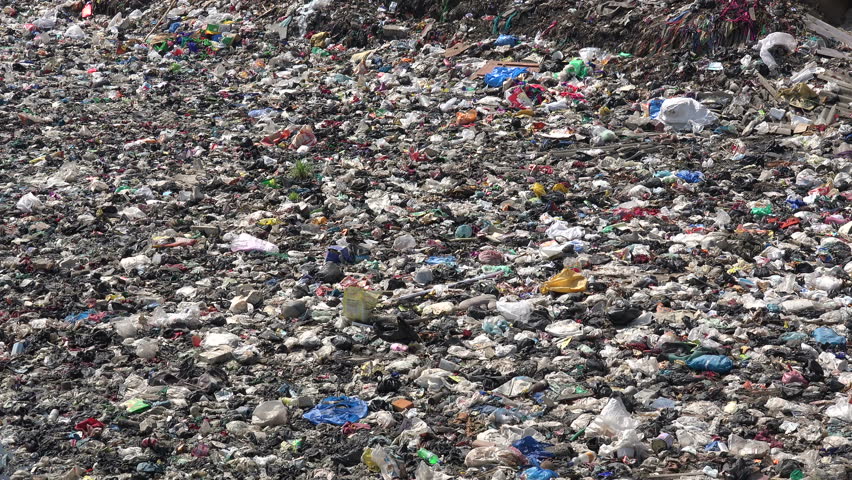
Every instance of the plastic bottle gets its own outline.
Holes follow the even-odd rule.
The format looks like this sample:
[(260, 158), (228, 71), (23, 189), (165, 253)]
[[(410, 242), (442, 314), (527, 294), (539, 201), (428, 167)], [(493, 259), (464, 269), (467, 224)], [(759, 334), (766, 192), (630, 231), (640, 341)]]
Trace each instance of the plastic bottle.
[(434, 465), (439, 463), (440, 461), (439, 457), (435, 454), (423, 448), (417, 450), (417, 454), (420, 458), (424, 460), (430, 465)]
[(402, 478), (398, 462), (382, 447), (377, 447), (372, 449), (371, 456), (372, 460), (379, 469), (381, 475), (384, 480), (393, 480)]

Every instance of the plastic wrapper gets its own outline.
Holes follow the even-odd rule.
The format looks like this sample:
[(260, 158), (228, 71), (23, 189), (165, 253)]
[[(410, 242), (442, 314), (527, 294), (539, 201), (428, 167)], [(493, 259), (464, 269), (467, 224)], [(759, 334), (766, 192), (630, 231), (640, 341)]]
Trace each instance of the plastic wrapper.
[(556, 275), (552, 277), (541, 285), (541, 293), (546, 294), (551, 293), (557, 293), (561, 294), (582, 292), (586, 290), (588, 285), (588, 280), (582, 275), (569, 268), (566, 268)]

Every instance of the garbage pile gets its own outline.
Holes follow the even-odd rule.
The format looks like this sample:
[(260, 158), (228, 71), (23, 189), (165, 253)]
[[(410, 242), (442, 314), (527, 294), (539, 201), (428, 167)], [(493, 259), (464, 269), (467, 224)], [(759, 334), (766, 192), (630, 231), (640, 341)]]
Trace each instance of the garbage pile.
[(1, 133), (0, 326), (0, 479), (279, 478), (485, 479), (848, 478), (852, 467), (852, 375), (847, 358), (852, 316), (852, 125), (851, 33), (824, 22), (799, 1), (409, 2), (82, 1), (10, 3), (3, 8)]

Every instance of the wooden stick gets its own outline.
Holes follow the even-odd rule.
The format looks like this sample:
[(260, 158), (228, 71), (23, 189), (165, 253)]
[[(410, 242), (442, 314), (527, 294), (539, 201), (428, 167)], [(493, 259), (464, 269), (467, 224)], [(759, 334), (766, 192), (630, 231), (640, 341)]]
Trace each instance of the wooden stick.
[(147, 43), (148, 38), (151, 36), (167, 15), (169, 11), (175, 7), (177, 3), (177, 0), (172, 0), (170, 6), (165, 10), (160, 18), (156, 23), (149, 33), (145, 36), (143, 43)]
[(273, 6), (263, 13), (256, 18), (260, 19), (263, 18), (270, 13), (276, 10), (281, 6), (277, 5), (273, 5)]

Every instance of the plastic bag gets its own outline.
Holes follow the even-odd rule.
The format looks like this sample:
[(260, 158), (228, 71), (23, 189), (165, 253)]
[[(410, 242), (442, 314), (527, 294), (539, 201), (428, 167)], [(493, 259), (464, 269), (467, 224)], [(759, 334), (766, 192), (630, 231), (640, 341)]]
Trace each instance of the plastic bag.
[(553, 454), (545, 449), (554, 445), (552, 444), (538, 441), (531, 436), (525, 436), (522, 438), (512, 443), (512, 446), (516, 448), (529, 459), (539, 463), (543, 459), (555, 457), (555, 454)]
[(589, 425), (586, 429), (587, 436), (598, 436), (600, 435), (614, 437), (620, 435), (621, 433), (636, 429), (640, 423), (638, 420), (632, 418), (622, 402), (620, 398), (611, 398), (599, 414)]
[(794, 370), (791, 368), (782, 375), (782, 384), (790, 384), (797, 383), (806, 386), (810, 383), (805, 378), (801, 372)]
[(474, 108), (465, 112), (456, 112), (456, 123), (459, 125), (468, 125), (474, 123), (477, 119), (477, 112)]
[(364, 321), (370, 318), (370, 314), (377, 304), (379, 297), (375, 294), (359, 287), (349, 287), (344, 290), (343, 307), (343, 315), (347, 318), (354, 321)]
[(598, 145), (611, 142), (617, 141), (618, 139), (617, 135), (612, 131), (602, 126), (596, 126), (592, 128), (591, 133), (593, 137), (592, 142), (593, 145)]
[(527, 68), (523, 67), (495, 67), (492, 71), (484, 76), (485, 84), (491, 87), (500, 87), (508, 79), (517, 77), (527, 72)]
[(516, 45), (518, 41), (518, 38), (512, 35), (500, 34), (493, 44), (496, 46), (506, 46), (504, 45), (512, 46)]
[(716, 116), (703, 105), (699, 102), (693, 99), (684, 97), (668, 98), (661, 104), (658, 119), (666, 125), (679, 130), (695, 130), (695, 126), (702, 127), (711, 124), (716, 121)]
[(659, 116), (664, 99), (656, 98), (650, 100), (648, 104), (649, 110), (649, 114), (650, 118), (655, 119)]
[(789, 88), (778, 89), (778, 93), (781, 98), (788, 101), (791, 106), (808, 110), (815, 108), (818, 103), (818, 94), (806, 83), (798, 83)]
[(57, 10), (51, 10), (46, 12), (40, 17), (32, 22), (40, 31), (48, 30), (53, 29), (55, 25), (57, 20)]
[(582, 275), (569, 268), (565, 268), (559, 273), (548, 280), (541, 285), (541, 294), (547, 294), (551, 292), (562, 294), (582, 292), (586, 290), (588, 285), (588, 280)]
[(826, 415), (833, 418), (837, 418), (847, 422), (852, 422), (852, 404), (845, 398), (841, 398), (837, 400), (835, 404), (826, 409)]
[(326, 424), (343, 425), (349, 422), (356, 422), (366, 416), (368, 412), (368, 407), (367, 403), (355, 397), (339, 396), (334, 397), (327, 397), (321, 400), (314, 408), (303, 415), (305, 419), (315, 424), (328, 423)]
[(516, 86), (507, 90), (504, 97), (512, 108), (523, 109), (529, 109), (536, 105), (540, 105), (544, 101), (546, 89), (540, 85), (536, 84), (528, 84)]
[(594, 47), (587, 47), (579, 50), (579, 56), (583, 61), (588, 62), (594, 61), (602, 58), (605, 56), (605, 52), (602, 49)]
[(394, 240), (392, 247), (394, 251), (401, 252), (415, 248), (416, 245), (416, 241), (412, 235), (408, 234), (404, 234)]
[(252, 423), (256, 425), (264, 426), (277, 426), (286, 424), (288, 419), (288, 413), (287, 409), (280, 400), (273, 400), (260, 403), (254, 410), (252, 414)]
[(556, 240), (566, 240), (568, 241), (582, 239), (585, 235), (585, 230), (580, 226), (576, 226), (570, 227), (566, 222), (560, 221), (556, 221), (545, 231), (546, 237)]
[(793, 52), (797, 47), (797, 41), (791, 34), (779, 32), (769, 33), (765, 38), (758, 41), (754, 48), (755, 50), (759, 50), (761, 60), (772, 70), (776, 70), (778, 66), (770, 50), (776, 47), (781, 47), (789, 52)]
[(87, 38), (85, 33), (80, 26), (76, 25), (70, 25), (63, 35), (66, 38), (73, 39), (77, 40)]
[[(640, 438), (636, 430), (628, 430), (619, 434), (619, 439), (613, 447), (616, 458), (623, 458), (625, 457), (633, 459), (642, 460), (650, 455), (650, 450)], [(602, 447), (600, 452), (603, 457), (604, 448)]]
[(279, 253), (279, 249), (277, 245), (245, 233), (240, 233), (231, 243), (230, 248), (232, 252), (245, 251), (259, 251), (269, 253)]
[(838, 345), (843, 345), (847, 343), (846, 338), (838, 334), (832, 329), (828, 327), (819, 327), (813, 331), (812, 335), (816, 342), (821, 344)]
[(311, 127), (309, 126), (303, 126), (299, 131), (294, 137), (290, 144), (290, 148), (297, 149), (302, 146), (312, 146), (317, 144), (317, 139)]
[(24, 213), (31, 213), (35, 210), (41, 209), (43, 204), (33, 193), (27, 193), (20, 198), (16, 204), (16, 208), (20, 211)]
[(699, 171), (680, 170), (674, 176), (683, 180), (687, 183), (699, 183), (704, 177), (703, 173)]
[(497, 311), (507, 320), (511, 322), (524, 322), (530, 319), (533, 310), (531, 305), (528, 301), (510, 302), (501, 300), (496, 303)]
[(559, 474), (552, 470), (545, 469), (538, 467), (530, 467), (522, 472), (521, 477), (522, 480), (548, 480), (559, 477)]
[(585, 78), (588, 74), (588, 70), (583, 59), (579, 58), (573, 58), (568, 64), (563, 71), (565, 74), (570, 75), (576, 77), (580, 79)]
[(480, 467), (492, 465), (502, 465), (515, 467), (523, 464), (527, 460), (517, 450), (504, 447), (492, 446), (478, 447), (471, 450), (466, 456), (464, 462), (467, 467)]
[(704, 371), (708, 371), (725, 374), (731, 371), (733, 367), (733, 362), (729, 357), (720, 355), (702, 355), (687, 361), (687, 366), (693, 370)]

